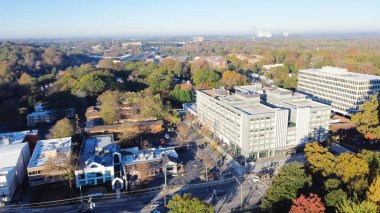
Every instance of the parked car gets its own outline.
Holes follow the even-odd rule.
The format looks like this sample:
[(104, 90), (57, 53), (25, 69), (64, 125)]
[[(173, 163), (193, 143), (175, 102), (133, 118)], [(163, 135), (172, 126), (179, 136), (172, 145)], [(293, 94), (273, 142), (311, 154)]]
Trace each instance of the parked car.
[(160, 201), (153, 201), (155, 202), (151, 202), (150, 207), (152, 208), (156, 208), (161, 205), (164, 204)]
[(261, 179), (257, 176), (254, 176), (253, 179), (254, 184), (255, 182), (259, 182), (260, 180)]
[(168, 139), (170, 139), (170, 135), (169, 134), (165, 134), (165, 138)]

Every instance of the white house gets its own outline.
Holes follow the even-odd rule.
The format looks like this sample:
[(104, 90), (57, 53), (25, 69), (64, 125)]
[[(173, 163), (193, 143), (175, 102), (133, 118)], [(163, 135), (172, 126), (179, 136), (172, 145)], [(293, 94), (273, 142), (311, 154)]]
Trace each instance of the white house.
[(22, 183), (26, 174), (26, 170), (30, 157), (30, 155), (28, 143), (14, 143), (16, 144), (0, 145), (0, 196), (4, 197), (6, 201), (11, 201), (14, 197), (15, 193), (17, 189)]
[(124, 166), (122, 165), (122, 161), (120, 149), (118, 145), (113, 143), (113, 135), (100, 135), (92, 137), (86, 139), (83, 144), (76, 169), (75, 173), (76, 183), (77, 189), (81, 186), (92, 185), (97, 185), (106, 183), (111, 184), (113, 189), (118, 188), (122, 189), (125, 185), (125, 175)]

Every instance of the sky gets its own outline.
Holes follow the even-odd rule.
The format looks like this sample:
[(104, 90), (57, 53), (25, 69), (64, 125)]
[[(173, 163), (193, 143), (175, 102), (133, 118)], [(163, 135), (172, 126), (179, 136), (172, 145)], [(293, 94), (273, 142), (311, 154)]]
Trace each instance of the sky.
[(290, 34), (315, 33), (347, 33), (380, 32), (380, 0), (259, 0), (133, 0), (0, 0), (0, 39), (31, 38), (109, 37), (118, 36), (171, 36), (234, 35), (254, 35), (260, 31), (269, 32), (273, 34), (286, 32)]

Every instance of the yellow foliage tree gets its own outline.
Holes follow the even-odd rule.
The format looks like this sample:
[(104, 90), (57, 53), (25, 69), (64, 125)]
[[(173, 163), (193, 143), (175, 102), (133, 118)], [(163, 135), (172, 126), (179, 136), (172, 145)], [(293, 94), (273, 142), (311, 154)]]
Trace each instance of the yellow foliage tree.
[(316, 142), (314, 142), (306, 145), (304, 150), (307, 158), (307, 162), (308, 162), (313, 172), (319, 172), (323, 175), (322, 176), (326, 177), (333, 173), (334, 173), (335, 161), (334, 163), (335, 158), (334, 155), (325, 148), (320, 145)]
[(235, 86), (244, 84), (247, 80), (246, 77), (240, 74), (235, 71), (227, 71), (222, 74), (222, 80), (226, 87), (230, 89), (234, 87)]
[(374, 202), (380, 202), (380, 174), (378, 174), (375, 179), (374, 179), (367, 192), (367, 197)]

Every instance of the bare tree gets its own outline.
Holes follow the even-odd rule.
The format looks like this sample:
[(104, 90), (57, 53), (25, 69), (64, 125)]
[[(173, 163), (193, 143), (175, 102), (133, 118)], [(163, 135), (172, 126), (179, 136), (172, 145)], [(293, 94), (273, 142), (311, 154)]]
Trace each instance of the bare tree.
[(188, 137), (190, 133), (190, 131), (189, 127), (184, 124), (177, 126), (177, 136), (179, 137), (177, 137), (180, 143), (180, 146), (184, 146), (182, 145), (188, 141)]
[(72, 185), (75, 178), (75, 172), (76, 164), (78, 157), (75, 155), (68, 156), (68, 155), (63, 153), (59, 153), (55, 156), (48, 157), (45, 163), (46, 166), (44, 172), (41, 174), (48, 176), (62, 176), (64, 180), (68, 182), (69, 184), (69, 188), (72, 189)]

